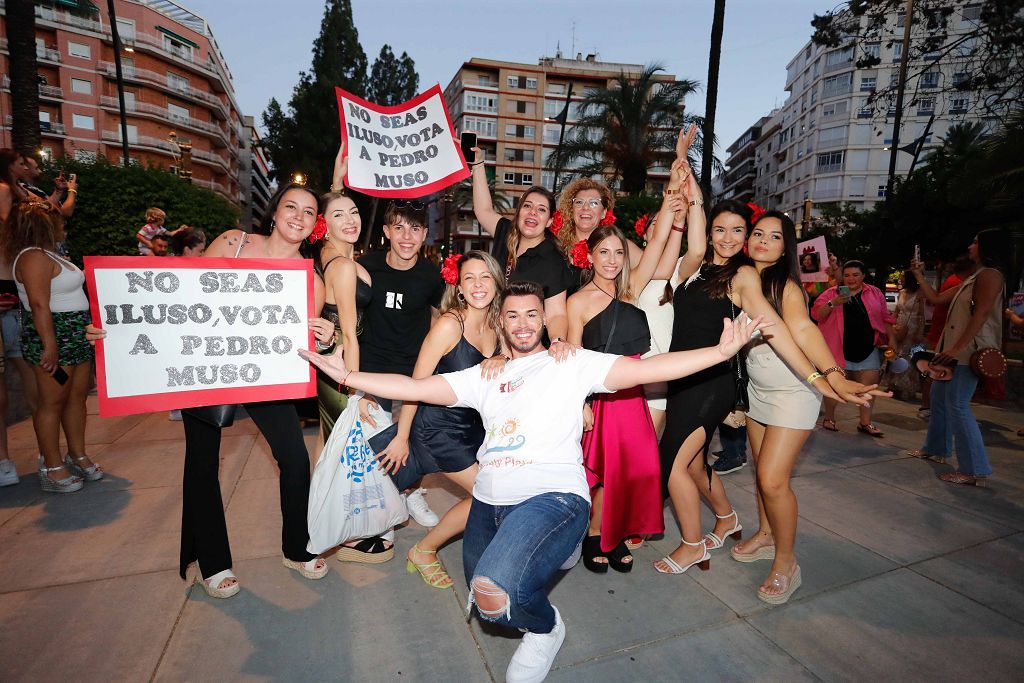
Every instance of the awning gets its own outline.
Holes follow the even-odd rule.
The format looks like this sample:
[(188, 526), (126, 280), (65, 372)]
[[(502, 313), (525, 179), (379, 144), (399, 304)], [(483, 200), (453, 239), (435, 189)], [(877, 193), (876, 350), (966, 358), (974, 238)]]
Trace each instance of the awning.
[(192, 46), (194, 48), (199, 49), (200, 45), (191, 40), (180, 35), (170, 30), (160, 26), (156, 26), (157, 30), (177, 41), (184, 44)]
[(99, 8), (91, 2), (84, 0), (56, 0), (55, 4), (88, 13), (99, 13)]

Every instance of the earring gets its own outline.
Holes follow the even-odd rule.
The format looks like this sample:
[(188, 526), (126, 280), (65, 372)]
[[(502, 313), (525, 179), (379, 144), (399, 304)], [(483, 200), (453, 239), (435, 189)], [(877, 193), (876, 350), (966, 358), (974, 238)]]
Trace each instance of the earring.
[(272, 217), (270, 225), (271, 229), (273, 229), (276, 227), (276, 223), (274, 219)]
[(466, 304), (466, 300), (461, 290), (457, 290), (457, 298), (460, 303), (465, 304)]

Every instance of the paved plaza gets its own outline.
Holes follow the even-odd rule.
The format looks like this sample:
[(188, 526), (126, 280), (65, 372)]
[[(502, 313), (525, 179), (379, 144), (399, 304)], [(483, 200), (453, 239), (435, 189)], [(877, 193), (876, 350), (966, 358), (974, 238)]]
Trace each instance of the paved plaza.
[[(281, 566), (277, 475), (270, 453), (248, 418), (224, 432), (221, 479), (240, 595), (217, 601), (177, 578), (183, 448), (182, 425), (161, 413), (89, 420), (90, 453), (107, 471), (105, 479), (71, 495), (42, 494), (33, 470), (36, 447), (28, 420), (12, 428), (9, 441), (23, 482), (0, 492), (0, 681), (500, 681), (518, 638), (467, 619), (458, 540), (441, 552), (458, 590), (436, 591), (405, 571), (404, 554), (424, 532), (414, 524), (398, 531), (396, 559), (382, 566), (330, 563), (331, 573), (321, 582), (309, 582)], [(770, 608), (754, 596), (769, 563), (739, 564), (724, 550), (714, 552), (710, 571), (676, 576), (657, 575), (650, 564), (676, 545), (679, 530), (666, 509), (666, 536), (636, 551), (637, 566), (631, 574), (594, 575), (581, 566), (560, 576), (550, 595), (567, 623), (567, 635), (549, 681), (811, 680), (1020, 680), (1024, 662), (1024, 440), (1016, 436), (1024, 415), (1016, 410), (977, 406), (996, 474), (989, 488), (954, 487), (935, 478), (942, 467), (899, 455), (899, 449), (921, 445), (926, 424), (916, 417), (914, 405), (881, 399), (874, 418), (887, 437), (878, 440), (854, 433), (854, 410), (840, 407), (840, 435), (817, 431), (808, 443), (793, 480), (801, 514), (797, 548), (804, 584), (788, 605)], [(751, 467), (724, 477), (732, 500), (749, 532), (756, 526)], [(426, 483), (434, 510), (443, 511), (454, 499), (443, 479), (432, 477)], [(704, 528), (710, 529), (713, 516), (705, 509)]]

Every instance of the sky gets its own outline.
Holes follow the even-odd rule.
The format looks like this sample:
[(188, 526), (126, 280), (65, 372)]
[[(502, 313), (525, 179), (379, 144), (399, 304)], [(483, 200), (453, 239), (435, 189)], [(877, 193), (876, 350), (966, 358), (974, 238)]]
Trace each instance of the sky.
[[(432, 2), (417, 0), (352, 0), (354, 23), (370, 65), (386, 42), (398, 54), (405, 50), (415, 61), (422, 91), (438, 82), (445, 88), (461, 64), (474, 56), (535, 64), (541, 56), (553, 56), (559, 45), (565, 57), (596, 52), (602, 61), (645, 64), (658, 61), (673, 75), (701, 82), (701, 91), (687, 99), (688, 112), (704, 113), (713, 0), (638, 1), (512, 0), (506, 2), (451, 0)], [(716, 123), (717, 155), (725, 159), (725, 149), (759, 118), (784, 102), (785, 66), (809, 40), (811, 17), (834, 7), (837, 0), (727, 0)], [(318, 36), (324, 0), (178, 0), (207, 19), (233, 74), (237, 99), (244, 114), (259, 118), (272, 96), (285, 106), (301, 71), (309, 68), (313, 41)]]

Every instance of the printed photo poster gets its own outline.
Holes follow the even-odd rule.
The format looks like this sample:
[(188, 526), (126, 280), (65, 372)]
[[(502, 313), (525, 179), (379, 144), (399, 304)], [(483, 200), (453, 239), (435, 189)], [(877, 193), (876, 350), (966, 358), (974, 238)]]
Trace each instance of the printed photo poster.
[(798, 243), (798, 251), (800, 276), (802, 282), (827, 282), (828, 253), (824, 236), (820, 236), (809, 240)]
[(411, 100), (395, 106), (376, 105), (336, 87), (342, 138), (348, 155), (348, 171), (345, 182), (348, 187), (371, 196), (390, 198), (418, 198), (441, 190), (468, 177), (470, 172), (454, 134), (454, 130), (438, 84)]
[(86, 257), (85, 268), (93, 325), (106, 330), (106, 338), (96, 342), (96, 366), (100, 416), (112, 416), (211, 405), (315, 397), (315, 371), (296, 351), (315, 347), (308, 321), (314, 315), (312, 262), (307, 259), (255, 259), (164, 257)]
[[(1024, 317), (1024, 291), (1018, 291), (1011, 296), (1008, 303), (1008, 307), (1012, 310), (1019, 316)], [(1009, 335), (1012, 340), (1024, 340), (1024, 328), (1009, 325)]]

